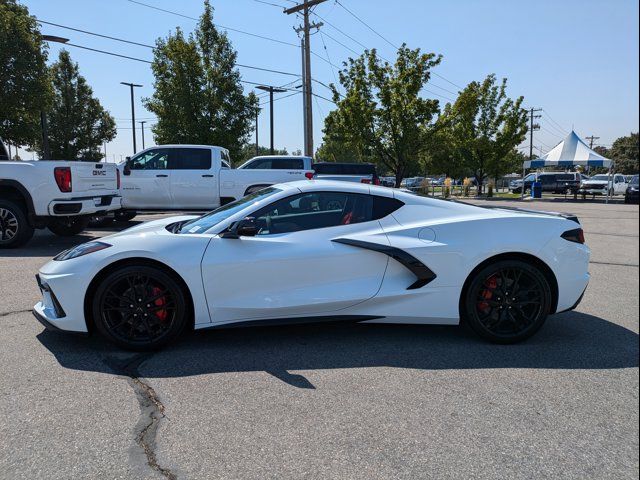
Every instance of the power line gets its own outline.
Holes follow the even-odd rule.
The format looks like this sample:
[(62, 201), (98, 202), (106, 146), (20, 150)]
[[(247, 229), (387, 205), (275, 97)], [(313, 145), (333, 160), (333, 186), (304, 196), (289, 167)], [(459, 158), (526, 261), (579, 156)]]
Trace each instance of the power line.
[[(41, 20), (36, 20), (41, 23), (52, 25), (62, 28), (80, 32), (86, 34), (130, 44), (141, 46), (154, 50), (158, 49), (154, 46), (140, 43), (124, 39), (75, 28)], [(300, 75), (295, 73), (272, 69), (264, 67), (260, 67), (238, 63), (234, 64), (238, 67), (262, 71), (290, 76), (300, 77)], [(84, 47), (67, 43), (69, 45), (77, 46), (81, 48), (91, 49), (88, 47)], [(108, 52), (97, 50), (104, 54)], [(132, 57), (124, 56), (127, 58), (134, 58)], [(148, 62), (145, 60), (139, 60), (142, 61)], [(117, 53), (112, 55), (118, 55)]]
[(374, 29), (361, 19), (354, 13), (346, 7), (338, 0), (336, 0), (336, 4), (343, 8), (346, 11), (352, 16), (374, 33), (390, 45), (397, 50), (399, 48), (398, 47)]
[(570, 132), (564, 128), (549, 115), (548, 111), (545, 110), (547, 109), (543, 109), (544, 113), (546, 114), (548, 119), (556, 125), (560, 130), (566, 134)]
[[(293, 43), (262, 35), (253, 33), (219, 24), (214, 24), (215, 26), (221, 28), (231, 31), (254, 37), (270, 41), (281, 44), (297, 47), (299, 46)], [(165, 9), (151, 5), (135, 0), (126, 0), (132, 3), (146, 7), (152, 9), (184, 18), (190, 19), (191, 20), (198, 21), (198, 18), (193, 17), (173, 11)]]
[[(273, 100), (274, 102), (288, 98), (298, 94), (302, 92), (299, 91), (297, 91), (280, 97), (278, 97)], [(259, 106), (262, 106), (270, 103), (270, 101), (267, 101), (260, 103)]]
[(339, 32), (365, 49), (369, 48), (363, 44), (362, 43), (339, 28), (325, 19), (314, 11), (313, 10), (312, 14), (316, 16), (325, 23), (333, 28)]

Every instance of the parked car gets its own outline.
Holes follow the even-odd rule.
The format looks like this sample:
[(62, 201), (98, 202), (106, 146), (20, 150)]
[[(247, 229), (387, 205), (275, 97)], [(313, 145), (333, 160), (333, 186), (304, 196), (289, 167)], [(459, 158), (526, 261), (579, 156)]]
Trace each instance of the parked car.
[(420, 189), (425, 179), (425, 177), (409, 177), (411, 178), (407, 178), (402, 181), (401, 186), (407, 189), (412, 191), (416, 191)]
[(625, 203), (629, 204), (632, 203), (639, 203), (639, 175), (634, 175), (631, 179), (626, 190), (625, 195)]
[(304, 170), (306, 171), (314, 169), (312, 165), (313, 161), (311, 157), (301, 156), (270, 156), (255, 156), (237, 168), (239, 169), (264, 170), (271, 170), (275, 169), (280, 170)]
[(621, 174), (616, 174), (612, 175), (606, 174), (598, 174), (582, 182), (580, 186), (579, 193), (587, 195), (624, 195), (627, 188), (627, 184), (625, 176)]
[(395, 177), (389, 176), (387, 177), (380, 177), (380, 183), (382, 186), (391, 187), (395, 187), (396, 179)]
[(560, 194), (567, 193), (573, 193), (577, 192), (583, 179), (582, 175), (578, 172), (546, 172), (544, 173), (532, 173), (526, 176), (523, 181), (516, 181), (510, 186), (510, 190), (514, 193), (521, 193), (523, 183), (525, 193), (531, 192), (532, 183), (536, 181), (540, 182), (543, 192)]
[(122, 347), (139, 350), (155, 349), (177, 338), (185, 329), (336, 321), (355, 322), (456, 325), (462, 320), (480, 336), (495, 343), (512, 343), (528, 338), (541, 328), (548, 315), (577, 307), (589, 282), (589, 253), (578, 219), (557, 214), (488, 208), (412, 195), (393, 189), (349, 182), (301, 181), (270, 186), (202, 216), (165, 217), (67, 250), (42, 267), (37, 278), (43, 299), (34, 306), (35, 317), (49, 328), (72, 332), (96, 332)]
[(312, 167), (315, 173), (314, 178), (318, 179), (327, 180), (350, 181), (350, 182), (365, 183), (380, 185), (380, 180), (377, 174), (376, 165), (369, 163), (349, 163), (327, 162), (314, 163)]
[(314, 173), (309, 169), (302, 168), (276, 169), (231, 169), (228, 151), (222, 147), (198, 145), (161, 145), (144, 150), (118, 166), (122, 173), (122, 206), (131, 219), (137, 210), (153, 209), (158, 210), (188, 209), (201, 210), (216, 208), (272, 184), (308, 178)]
[(119, 189), (120, 178), (115, 165), (111, 164), (76, 161), (1, 161), (0, 166), (0, 248), (9, 248), (21, 246), (28, 242), (34, 234), (34, 229), (47, 228), (56, 235), (69, 236), (79, 234), (88, 224), (90, 216), (117, 210), (121, 208), (121, 200)]

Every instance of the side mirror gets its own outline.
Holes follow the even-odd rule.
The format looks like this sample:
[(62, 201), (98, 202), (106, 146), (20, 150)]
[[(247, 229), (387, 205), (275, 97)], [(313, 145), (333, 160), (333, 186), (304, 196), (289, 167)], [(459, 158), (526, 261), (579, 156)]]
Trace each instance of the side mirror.
[(129, 163), (127, 159), (127, 163), (124, 164), (123, 169), (123, 175), (125, 175), (127, 176), (131, 174), (131, 168)]
[(252, 237), (257, 235), (258, 229), (255, 223), (255, 218), (251, 217), (246, 217), (246, 218), (235, 223), (231, 225), (227, 231), (223, 232), (220, 236), (221, 238), (232, 239), (237, 239), (243, 236)]

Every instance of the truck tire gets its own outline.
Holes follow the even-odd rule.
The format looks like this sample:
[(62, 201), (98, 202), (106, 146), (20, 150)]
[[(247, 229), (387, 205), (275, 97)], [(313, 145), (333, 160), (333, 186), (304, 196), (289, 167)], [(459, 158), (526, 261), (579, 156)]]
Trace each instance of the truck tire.
[(89, 221), (88, 226), (96, 228), (108, 227), (114, 221), (114, 217), (107, 215), (100, 215), (98, 216), (91, 216)]
[(82, 232), (87, 227), (90, 217), (65, 217), (63, 218), (53, 220), (47, 227), (51, 232), (59, 236), (67, 237), (76, 235)]
[(25, 211), (20, 205), (9, 200), (0, 199), (0, 248), (13, 248), (21, 246), (28, 242), (32, 237), (34, 233), (34, 227), (30, 225)]
[(138, 213), (134, 210), (126, 210), (122, 209), (115, 212), (114, 213), (114, 218), (116, 222), (127, 222), (133, 219), (137, 214)]

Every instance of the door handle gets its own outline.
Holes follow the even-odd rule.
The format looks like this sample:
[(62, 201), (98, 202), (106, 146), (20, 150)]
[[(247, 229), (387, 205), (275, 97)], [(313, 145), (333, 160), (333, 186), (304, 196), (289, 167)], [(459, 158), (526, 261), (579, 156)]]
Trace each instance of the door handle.
[(169, 176), (166, 174), (157, 174), (156, 177), (160, 177), (164, 178)]
[(215, 176), (211, 174), (204, 174), (200, 176), (203, 176), (201, 177), (208, 178), (212, 178)]

